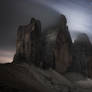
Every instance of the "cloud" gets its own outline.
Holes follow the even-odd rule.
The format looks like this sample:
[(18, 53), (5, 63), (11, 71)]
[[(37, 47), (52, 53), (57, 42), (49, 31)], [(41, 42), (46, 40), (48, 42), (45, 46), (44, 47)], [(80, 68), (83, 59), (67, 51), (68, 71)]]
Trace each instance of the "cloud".
[(0, 63), (5, 63), (10, 62), (11, 63), (13, 61), (14, 51), (9, 51), (11, 50), (7, 51), (9, 50), (5, 51), (7, 50), (0, 50)]
[[(91, 33), (92, 25), (91, 27), (92, 21), (92, 2), (89, 0), (1, 0), (0, 3), (0, 57), (2, 57), (2, 59), (7, 57), (8, 62), (9, 60), (9, 58), (8, 57), (15, 53), (16, 45), (16, 34), (18, 26), (21, 25), (28, 24), (31, 18), (31, 17), (35, 17), (40, 20), (41, 20), (42, 26), (42, 30), (43, 30), (48, 27), (54, 25), (58, 22), (60, 14), (62, 14), (66, 15), (68, 22), (69, 30), (71, 34), (73, 40), (75, 38), (78, 32), (82, 32), (87, 33), (91, 40), (92, 40), (92, 31)], [(11, 52), (11, 50), (15, 51), (11, 53), (12, 54), (10, 54), (6, 52)], [(4, 50), (4, 53), (1, 53), (3, 52)], [(2, 52), (1, 51), (2, 49)]]

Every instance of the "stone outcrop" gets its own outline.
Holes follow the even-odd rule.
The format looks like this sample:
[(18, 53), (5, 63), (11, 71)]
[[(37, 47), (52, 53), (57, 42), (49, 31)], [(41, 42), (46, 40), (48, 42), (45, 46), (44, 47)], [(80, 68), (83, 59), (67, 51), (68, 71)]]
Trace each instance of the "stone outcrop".
[(33, 18), (32, 18), (29, 24), (28, 25), (20, 26), (19, 27), (17, 33), (16, 49), (16, 54), (14, 58), (14, 63), (21, 63), (21, 60), (23, 63), (23, 61), (27, 62), (31, 64), (33, 61), (36, 65), (37, 62), (38, 64), (40, 60), (41, 50), (40, 49), (41, 45), (41, 41), (40, 43), (41, 39), (41, 25), (40, 21)]
[(55, 55), (56, 69), (56, 71), (61, 73), (65, 73), (70, 65), (71, 65), (72, 59), (72, 51), (71, 53), (72, 46), (72, 42), (69, 31), (67, 25), (67, 21), (65, 17), (65, 16), (62, 15), (61, 20), (61, 21), (58, 33), (57, 32), (56, 40)]
[(61, 15), (61, 18), (59, 23), (58, 26), (57, 26), (53, 28), (48, 29), (45, 33), (46, 45), (46, 59), (50, 66), (56, 70), (57, 72), (61, 73), (61, 74), (66, 72), (72, 61), (72, 55), (71, 51), (72, 47), (72, 42), (71, 38), (67, 25), (67, 21), (64, 15)]
[[(92, 92), (92, 83), (89, 82), (92, 81), (92, 80), (86, 80), (86, 78), (81, 75), (77, 74), (72, 74), (72, 73), (67, 75), (66, 77), (51, 69), (49, 70), (44, 70), (39, 68), (32, 65), (24, 64), (3, 64), (5, 65), (0, 65), (0, 74), (3, 76), (0, 76), (0, 92)], [(78, 75), (78, 79), (77, 77)], [(81, 79), (83, 80), (80, 80)]]
[(40, 21), (36, 20), (37, 19), (32, 18), (30, 23), (29, 24), (24, 26), (20, 26), (18, 29), (17, 35), (16, 52), (16, 54), (14, 58), (14, 64), (15, 62), (17, 63), (21, 63), (22, 61), (22, 63), (26, 61), (28, 63), (32, 63), (40, 66), (44, 68), (52, 68), (57, 70), (58, 72), (63, 73), (67, 71), (67, 69), (69, 66), (72, 60), (71, 52), (71, 48), (72, 42), (69, 31), (68, 32), (67, 21), (64, 15), (61, 15), (60, 23), (59, 24), (56, 28), (51, 30), (52, 31), (47, 30), (43, 32), (41, 32), (41, 25)]
[(92, 52), (91, 51), (91, 43), (87, 35), (83, 33), (81, 35), (80, 33), (75, 41), (74, 40), (73, 47), (73, 61), (71, 66), (71, 68), (72, 66), (71, 71), (78, 72), (84, 75), (88, 76), (88, 62)]

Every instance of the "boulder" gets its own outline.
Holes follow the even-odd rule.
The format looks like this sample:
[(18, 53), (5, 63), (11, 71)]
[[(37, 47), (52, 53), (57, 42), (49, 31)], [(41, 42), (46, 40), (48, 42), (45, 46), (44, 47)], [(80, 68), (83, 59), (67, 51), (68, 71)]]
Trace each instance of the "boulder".
[(67, 21), (64, 15), (61, 15), (61, 17), (60, 21), (58, 25), (54, 27), (52, 27), (48, 29), (44, 32), (45, 36), (46, 44), (45, 48), (47, 49), (45, 49), (46, 55), (45, 53), (46, 59), (45, 58), (46, 62), (47, 63), (49, 63), (47, 64), (58, 72), (61, 73), (61, 74), (66, 72), (68, 68), (71, 64), (72, 60), (72, 51), (71, 53), (72, 46), (72, 42), (71, 38), (67, 25)]
[(70, 65), (72, 61), (72, 57), (71, 52), (72, 42), (69, 31), (67, 25), (67, 21), (64, 15), (61, 15), (61, 18), (59, 23), (58, 26), (55, 27), (51, 29), (47, 30), (43, 32), (41, 32), (41, 25), (40, 21), (33, 18), (32, 18), (30, 23), (29, 24), (24, 26), (20, 26), (17, 33), (17, 38), (16, 49), (16, 53), (14, 57), (14, 64), (15, 62), (17, 63), (21, 62), (20, 63), (25, 61), (29, 63), (29, 64), (34, 63), (36, 65), (40, 66), (44, 68), (51, 68), (55, 69), (60, 73), (65, 73)]
[(73, 72), (69, 72), (64, 75), (68, 80), (69, 80), (73, 82), (82, 81), (84, 81), (88, 78), (79, 73)]

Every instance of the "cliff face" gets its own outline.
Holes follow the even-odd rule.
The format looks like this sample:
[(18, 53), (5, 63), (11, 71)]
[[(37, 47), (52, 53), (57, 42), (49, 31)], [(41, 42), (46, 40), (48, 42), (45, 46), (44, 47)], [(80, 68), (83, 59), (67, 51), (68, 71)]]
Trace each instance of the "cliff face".
[(59, 30), (56, 37), (56, 45), (55, 52), (56, 66), (56, 71), (61, 72), (59, 73), (63, 73), (66, 72), (68, 67), (71, 65), (72, 59), (72, 55), (71, 51), (72, 47), (72, 42), (69, 31), (67, 25), (67, 21), (64, 15), (63, 17), (62, 15), (61, 20), (63, 21), (61, 21)]
[(72, 66), (71, 71), (78, 72), (83, 74), (87, 76), (88, 76), (88, 62), (92, 52), (91, 51), (91, 43), (87, 35), (83, 33), (84, 34), (80, 34), (76, 40), (74, 41), (73, 46), (73, 62), (71, 66)]
[(37, 61), (39, 57), (40, 58), (39, 54), (40, 56), (40, 46), (41, 32), (41, 25), (40, 21), (33, 18), (32, 18), (30, 23), (28, 25), (20, 26), (18, 29), (17, 34), (16, 49), (16, 54), (14, 58), (14, 63), (17, 62), (15, 63), (20, 63), (21, 61), (24, 62), (21, 60), (27, 61), (25, 62), (31, 63), (36, 61), (37, 58)]

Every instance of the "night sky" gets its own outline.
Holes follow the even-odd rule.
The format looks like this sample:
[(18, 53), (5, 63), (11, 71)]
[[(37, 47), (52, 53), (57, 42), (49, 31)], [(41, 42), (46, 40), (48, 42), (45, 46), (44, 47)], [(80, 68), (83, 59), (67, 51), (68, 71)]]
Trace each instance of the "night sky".
[(87, 33), (91, 41), (92, 37), (92, 30), (91, 32), (92, 26), (92, 0), (0, 0), (0, 62), (2, 63), (7, 62), (11, 62), (13, 57), (15, 53), (16, 45), (16, 34), (18, 26), (21, 25), (28, 24), (31, 18), (31, 17), (35, 17), (40, 20), (41, 20), (43, 30), (50, 26), (55, 25), (58, 21), (61, 14), (64, 14), (66, 16), (68, 23), (69, 30), (71, 34), (73, 41), (76, 38), (77, 34), (82, 33), (80, 32)]

